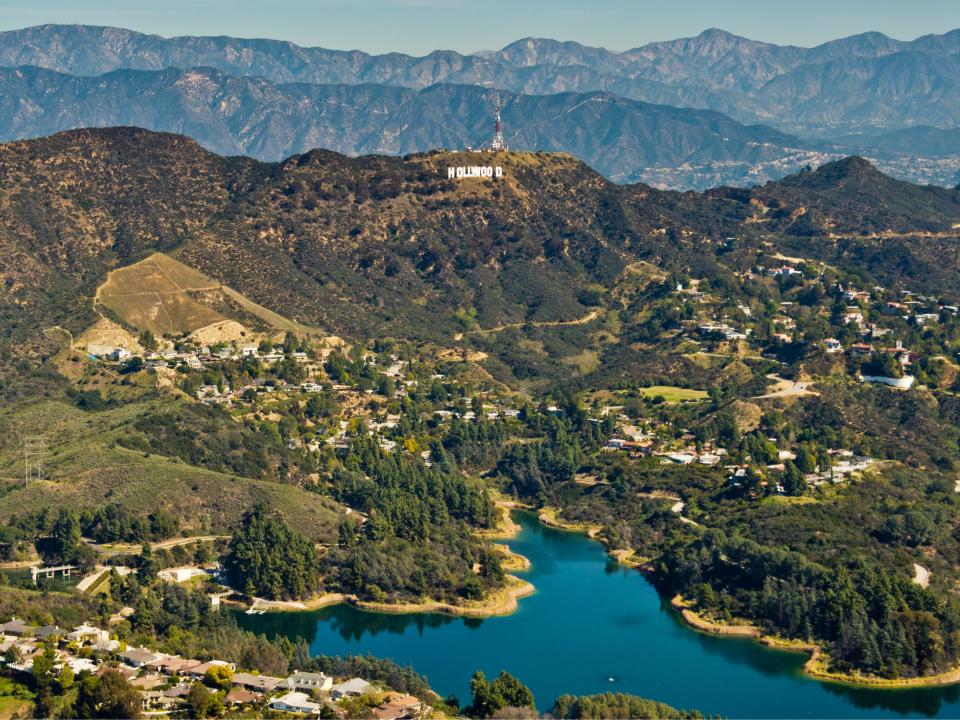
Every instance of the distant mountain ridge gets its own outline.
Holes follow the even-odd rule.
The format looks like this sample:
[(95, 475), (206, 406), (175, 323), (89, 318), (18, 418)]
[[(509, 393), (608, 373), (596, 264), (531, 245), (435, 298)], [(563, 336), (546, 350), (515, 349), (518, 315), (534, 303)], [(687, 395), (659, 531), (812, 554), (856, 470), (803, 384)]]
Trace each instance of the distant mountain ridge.
[[(275, 84), (259, 77), (232, 76), (210, 68), (172, 69), (157, 71), (117, 70), (98, 77), (73, 76), (34, 67), (0, 68), (0, 140), (45, 135), (76, 127), (136, 126), (188, 135), (219, 154), (242, 154), (272, 161), (320, 147), (351, 155), (376, 154), (401, 155), (438, 148), (478, 147), (489, 139), (496, 91), (478, 86), (439, 84), (420, 90), (372, 84)], [(677, 108), (634, 101), (603, 92), (544, 95), (502, 94), (507, 140), (512, 149), (571, 152), (615, 181), (635, 180), (638, 167), (673, 167), (687, 163), (717, 162), (750, 165), (773, 161), (805, 145), (797, 139), (763, 126), (744, 126), (715, 111)]]
[(440, 49), (420, 58), (398, 53), (371, 55), (363, 52), (307, 48), (283, 41), (224, 37), (159, 37), (116, 28), (72, 25), (46, 25), (0, 33), (0, 66), (32, 65), (76, 75), (98, 75), (118, 69), (158, 70), (168, 68), (212, 67), (232, 75), (256, 75), (275, 83), (348, 84), (372, 83), (421, 89), (439, 83), (488, 85), (523, 94), (606, 91), (641, 101), (719, 110), (742, 122), (768, 122), (786, 131), (822, 135), (869, 127), (894, 129), (918, 123), (952, 126), (960, 108), (960, 84), (954, 56), (960, 52), (960, 29), (903, 42), (878, 33), (865, 33), (807, 48), (772, 45), (711, 28), (696, 37), (653, 43), (620, 53), (570, 42), (533, 38), (521, 39), (496, 52), (468, 55)]

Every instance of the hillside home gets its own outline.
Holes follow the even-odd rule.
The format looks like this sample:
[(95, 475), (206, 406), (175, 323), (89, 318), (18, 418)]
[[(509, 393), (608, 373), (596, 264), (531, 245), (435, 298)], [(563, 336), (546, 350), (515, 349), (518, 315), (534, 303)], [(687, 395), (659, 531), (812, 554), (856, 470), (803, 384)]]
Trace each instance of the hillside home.
[(292, 675), (288, 676), (284, 682), (286, 687), (292, 690), (315, 691), (328, 692), (333, 686), (333, 679), (329, 676), (323, 673), (318, 673), (295, 671)]
[(274, 677), (266, 675), (258, 675), (242, 672), (233, 674), (232, 681), (235, 686), (239, 686), (252, 692), (261, 693), (266, 693), (273, 690), (285, 682), (282, 678)]
[(286, 694), (273, 699), (270, 704), (271, 708), (285, 712), (311, 714), (318, 714), (322, 705), (311, 700), (309, 695), (303, 692), (295, 691), (291, 691)]
[(29, 634), (33, 631), (34, 627), (15, 617), (9, 621), (0, 625), (0, 634), (17, 636), (21, 636)]
[(331, 696), (335, 699), (346, 697), (357, 697), (369, 693), (374, 687), (368, 682), (360, 678), (353, 678), (331, 687)]
[(118, 653), (118, 657), (127, 665), (135, 668), (139, 668), (157, 659), (158, 653), (142, 648), (130, 648)]
[(410, 695), (395, 693), (391, 693), (381, 706), (372, 710), (372, 714), (375, 720), (404, 720), (424, 717), (425, 705), (417, 698)]
[(106, 644), (110, 640), (108, 631), (87, 624), (83, 624), (74, 628), (71, 632), (67, 634), (68, 641), (83, 642), (89, 642), (96, 645)]
[(66, 635), (66, 631), (58, 626), (54, 625), (48, 625), (34, 629), (33, 633), (33, 637), (39, 640), (58, 639)]
[(233, 687), (224, 699), (227, 705), (234, 707), (251, 704), (260, 700), (262, 695), (241, 688)]
[(843, 315), (843, 320), (844, 324), (853, 324), (862, 325), (864, 322), (864, 318), (862, 312), (857, 308), (847, 308)]
[(235, 665), (222, 660), (210, 660), (210, 661), (202, 663), (194, 667), (184, 670), (182, 674), (197, 678), (203, 678), (207, 671), (215, 667), (228, 667), (231, 671), (235, 669)]

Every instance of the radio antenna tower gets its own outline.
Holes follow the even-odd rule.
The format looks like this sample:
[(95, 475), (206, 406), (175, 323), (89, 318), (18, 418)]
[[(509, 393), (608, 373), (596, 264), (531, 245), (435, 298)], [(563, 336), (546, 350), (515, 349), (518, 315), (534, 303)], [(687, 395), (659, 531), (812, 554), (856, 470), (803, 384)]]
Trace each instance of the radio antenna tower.
[(504, 151), (508, 150), (507, 146), (504, 140), (502, 129), (500, 95), (497, 91), (496, 100), (494, 134), (490, 146), (491, 151)]

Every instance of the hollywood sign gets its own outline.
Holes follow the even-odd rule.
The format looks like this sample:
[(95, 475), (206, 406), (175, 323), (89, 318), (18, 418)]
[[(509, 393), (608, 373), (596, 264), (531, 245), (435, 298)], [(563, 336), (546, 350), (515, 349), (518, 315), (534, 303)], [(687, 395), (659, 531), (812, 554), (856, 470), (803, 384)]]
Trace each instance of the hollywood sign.
[(447, 179), (480, 178), (501, 178), (503, 175), (503, 170), (501, 166), (458, 166), (456, 167), (447, 167)]

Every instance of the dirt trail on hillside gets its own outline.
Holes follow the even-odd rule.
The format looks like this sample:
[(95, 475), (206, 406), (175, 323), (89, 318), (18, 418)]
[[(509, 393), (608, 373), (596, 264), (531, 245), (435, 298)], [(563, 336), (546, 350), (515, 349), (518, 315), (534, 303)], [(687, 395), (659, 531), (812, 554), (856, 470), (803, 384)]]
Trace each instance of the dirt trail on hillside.
[(490, 328), (467, 331), (461, 333), (457, 333), (454, 337), (454, 341), (459, 341), (466, 335), (480, 335), (497, 333), (504, 330), (525, 327), (554, 327), (580, 325), (589, 323), (600, 316), (600, 309), (594, 309), (582, 317), (573, 320), (565, 321), (525, 321), (514, 323), (503, 324)]

